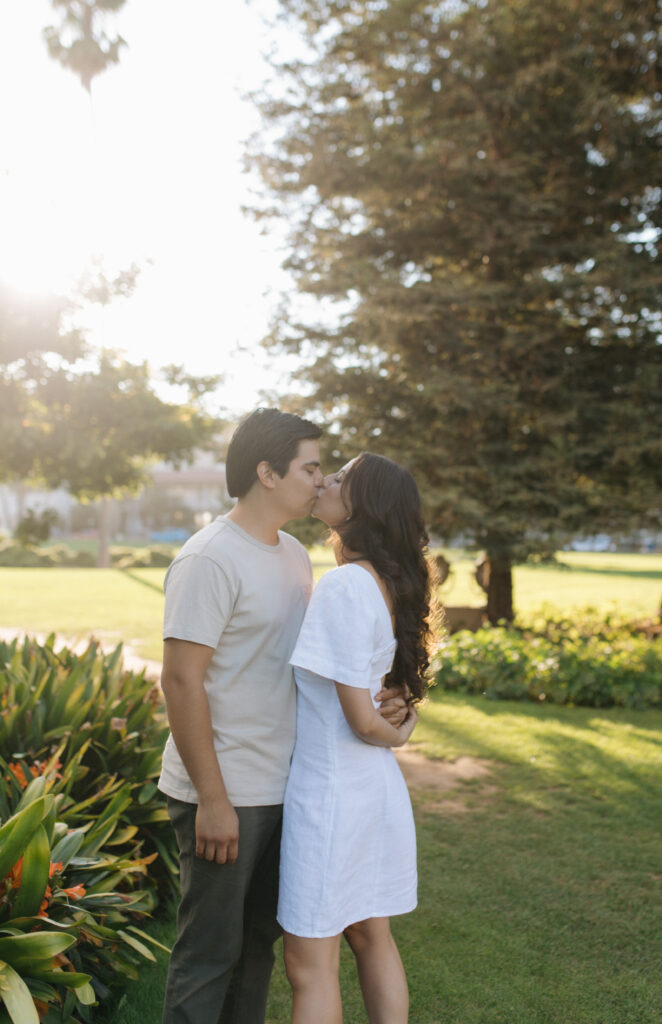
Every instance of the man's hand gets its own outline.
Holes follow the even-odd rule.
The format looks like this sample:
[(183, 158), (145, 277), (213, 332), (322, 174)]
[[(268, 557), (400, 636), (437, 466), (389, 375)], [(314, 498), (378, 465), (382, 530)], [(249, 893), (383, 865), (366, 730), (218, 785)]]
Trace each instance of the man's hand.
[(229, 801), (225, 800), (220, 802), (206, 803), (200, 801), (196, 816), (196, 856), (220, 864), (233, 864), (238, 857), (239, 823), (235, 809)]
[(399, 687), (393, 687), (389, 688), (384, 688), (376, 695), (376, 699), (380, 704), (378, 711), (388, 722), (396, 728), (398, 728), (404, 723), (408, 716), (409, 708), (403, 690)]

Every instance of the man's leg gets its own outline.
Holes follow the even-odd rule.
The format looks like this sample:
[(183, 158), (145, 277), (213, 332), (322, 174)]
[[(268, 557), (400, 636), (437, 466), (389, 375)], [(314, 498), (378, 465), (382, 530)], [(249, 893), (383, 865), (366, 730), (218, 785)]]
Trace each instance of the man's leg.
[(260, 811), (263, 822), (262, 833), (265, 840), (261, 856), (256, 864), (245, 902), (243, 940), (241, 957), (235, 968), (225, 1001), (219, 1024), (264, 1024), (269, 984), (274, 962), (273, 946), (282, 931), (276, 920), (281, 832), (282, 810), (281, 806), (250, 809)]
[(177, 935), (169, 967), (163, 1019), (164, 1024), (217, 1024), (235, 968), (241, 958), (246, 900), (256, 868), (279, 825), (281, 814), (281, 806), (260, 808), (238, 808), (239, 824), (239, 856), (234, 865), (210, 863), (195, 856), (195, 817), (198, 806), (168, 799), (168, 807), (180, 850), (181, 901), (178, 914)]

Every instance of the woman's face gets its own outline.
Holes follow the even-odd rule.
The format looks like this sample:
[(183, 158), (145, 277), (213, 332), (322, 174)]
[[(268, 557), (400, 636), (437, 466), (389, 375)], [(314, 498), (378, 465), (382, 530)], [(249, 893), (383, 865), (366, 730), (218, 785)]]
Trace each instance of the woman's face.
[(342, 492), (342, 485), (348, 470), (356, 460), (352, 459), (336, 473), (326, 476), (311, 514), (331, 527), (336, 526), (347, 520), (351, 514), (348, 489)]

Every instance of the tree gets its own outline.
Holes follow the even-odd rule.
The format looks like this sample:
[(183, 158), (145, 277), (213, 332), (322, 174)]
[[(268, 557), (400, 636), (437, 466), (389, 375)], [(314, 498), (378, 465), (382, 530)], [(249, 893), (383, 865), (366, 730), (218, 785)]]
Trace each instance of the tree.
[(660, 41), (659, 1), (553, 0), (450, 0), (442, 5), (416, 0), (281, 0), (282, 16), (302, 32), (310, 56), (279, 66), (280, 82), (257, 99), (265, 123), (249, 150), (249, 163), (261, 173), (269, 201), (255, 215), (287, 217), (291, 230), (288, 266), (302, 295), (317, 301), (285, 305), (268, 341), (308, 358), (299, 380), (308, 388), (302, 404), (315, 405), (330, 423), (335, 446), (345, 457), (367, 446), (408, 464), (422, 485), (431, 528), (446, 538), (459, 535), (487, 550), (491, 564), (488, 603), (490, 621), (512, 617), (512, 564), (533, 554), (550, 553), (562, 538), (580, 529), (620, 531), (660, 523), (662, 362), (658, 251), (661, 213), (659, 172), (662, 108), (654, 55)]
[(191, 403), (176, 405), (164, 401), (154, 391), (146, 364), (136, 366), (104, 352), (93, 370), (74, 373), (61, 369), (38, 387), (35, 397), (37, 405), (43, 409), (41, 437), (33, 472), (50, 487), (65, 483), (71, 493), (83, 500), (100, 498), (99, 565), (109, 565), (107, 511), (107, 498), (139, 490), (148, 477), (147, 468), (156, 459), (179, 462), (193, 455), (194, 450), (208, 442), (217, 423)]
[(35, 426), (35, 391), (39, 382), (47, 380), (55, 363), (73, 364), (86, 353), (86, 347), (81, 331), (63, 326), (71, 305), (63, 297), (52, 295), (26, 296), (18, 291), (0, 283), (0, 430), (3, 441), (0, 450), (0, 481), (27, 475), (35, 460), (35, 447), (38, 443), (39, 433)]
[[(0, 412), (0, 422), (7, 430), (8, 444), (0, 457), (0, 478), (30, 478), (56, 488), (64, 483), (72, 494), (84, 500), (99, 499), (99, 565), (109, 565), (107, 498), (137, 489), (146, 479), (146, 469), (152, 459), (183, 460), (208, 441), (219, 423), (203, 410), (204, 396), (217, 385), (218, 377), (194, 378), (176, 367), (167, 368), (167, 382), (186, 387), (189, 397), (183, 404), (168, 403), (156, 395), (146, 364), (136, 365), (119, 358), (112, 350), (94, 354), (85, 348), (80, 331), (67, 332), (62, 326), (72, 312), (72, 303), (51, 297), (40, 307), (25, 303), (19, 308), (0, 293), (0, 311), (7, 311), (5, 331), (0, 328), (0, 363), (2, 391), (5, 401)], [(89, 94), (94, 77), (118, 61), (125, 40), (106, 31), (107, 17), (121, 10), (126, 0), (51, 0), (60, 22), (43, 30), (50, 56), (77, 75)], [(109, 304), (117, 296), (130, 296), (140, 269), (134, 265), (112, 278), (105, 273), (101, 262), (95, 261), (78, 284), (75, 305), (88, 303)], [(88, 363), (78, 362), (85, 355)]]
[(109, 37), (102, 27), (107, 14), (117, 12), (124, 4), (126, 0), (51, 0), (53, 8), (61, 13), (60, 26), (49, 26), (43, 31), (50, 56), (77, 75), (87, 92), (91, 92), (92, 79), (109, 66), (118, 62), (121, 48), (127, 44), (121, 36)]
[[(85, 348), (81, 333), (63, 327), (72, 306), (53, 296), (36, 304), (0, 288), (0, 428), (4, 440), (0, 458), (0, 480), (27, 479), (53, 487), (65, 485), (72, 494), (85, 501), (100, 498), (99, 565), (108, 566), (107, 498), (137, 490), (145, 482), (151, 460), (182, 461), (209, 442), (219, 423), (204, 410), (204, 396), (217, 384), (218, 378), (188, 378), (176, 367), (167, 368), (168, 382), (186, 387), (189, 399), (179, 404), (167, 402), (155, 392), (146, 364), (135, 365), (108, 351), (94, 353)], [(130, 271), (110, 280), (97, 268), (83, 289), (88, 299), (95, 296), (104, 302), (129, 285)]]

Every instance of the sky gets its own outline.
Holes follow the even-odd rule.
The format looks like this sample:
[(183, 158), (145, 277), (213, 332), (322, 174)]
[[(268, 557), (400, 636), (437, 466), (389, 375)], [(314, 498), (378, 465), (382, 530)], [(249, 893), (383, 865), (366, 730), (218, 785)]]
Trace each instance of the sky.
[(106, 22), (108, 34), (119, 33), (127, 42), (118, 65), (94, 78), (91, 102), (78, 77), (49, 58), (41, 32), (58, 19), (48, 0), (0, 0), (0, 259), (0, 280), (30, 292), (68, 290), (95, 254), (101, 254), (110, 273), (136, 263), (142, 268), (134, 295), (86, 314), (91, 344), (119, 349), (133, 362), (147, 360), (153, 369), (172, 363), (182, 364), (190, 374), (223, 373), (219, 402), (229, 413), (242, 413), (257, 404), (260, 390), (284, 384), (285, 359), (268, 357), (260, 347), (281, 291), (292, 285), (280, 267), (284, 243), (272, 229), (266, 237), (241, 210), (256, 183), (242, 170), (243, 140), (259, 123), (254, 107), (241, 94), (260, 85), (269, 72), (260, 55), (275, 39), (259, 17), (270, 0), (130, 0)]

